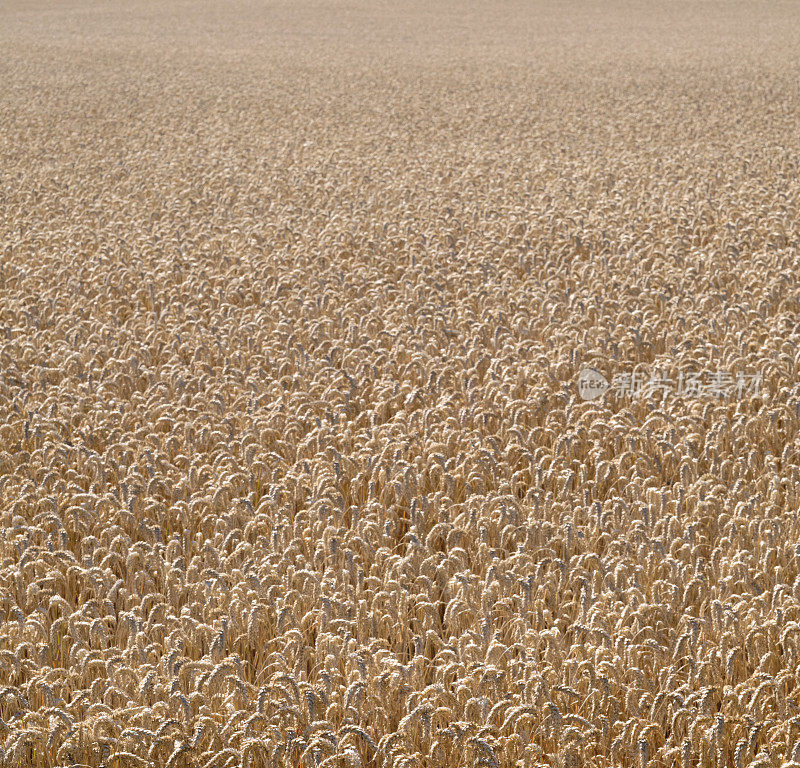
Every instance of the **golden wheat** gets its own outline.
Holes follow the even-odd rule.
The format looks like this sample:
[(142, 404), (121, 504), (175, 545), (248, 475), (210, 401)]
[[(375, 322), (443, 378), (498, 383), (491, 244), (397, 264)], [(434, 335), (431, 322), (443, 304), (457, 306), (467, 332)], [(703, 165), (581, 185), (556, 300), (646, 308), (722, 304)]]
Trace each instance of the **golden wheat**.
[[(10, 0), (0, 10), (0, 744), (0, 766), (404, 768), (661, 768), (800, 766), (800, 190), (798, 8), (790, 3), (587, 2), (341, 3), (335, 0), (64, 4)], [(672, 380), (688, 375), (685, 393), (582, 397), (578, 380), (589, 369), (606, 380), (663, 370)], [(719, 398), (698, 390), (694, 372), (761, 375), (761, 388)]]

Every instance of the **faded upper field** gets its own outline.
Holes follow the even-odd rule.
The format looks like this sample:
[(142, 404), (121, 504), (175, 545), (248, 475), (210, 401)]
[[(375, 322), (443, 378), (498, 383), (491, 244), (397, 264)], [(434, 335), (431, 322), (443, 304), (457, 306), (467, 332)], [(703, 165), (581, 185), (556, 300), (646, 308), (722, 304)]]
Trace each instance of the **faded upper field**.
[[(0, 766), (489, 768), (800, 765), (800, 351), (800, 152), (800, 6), (765, 2), (460, 3), (14, 2), (0, 13)], [(759, 392), (628, 397), (612, 390), (592, 402), (580, 399), (575, 378), (587, 364), (611, 380), (637, 370), (762, 375)]]

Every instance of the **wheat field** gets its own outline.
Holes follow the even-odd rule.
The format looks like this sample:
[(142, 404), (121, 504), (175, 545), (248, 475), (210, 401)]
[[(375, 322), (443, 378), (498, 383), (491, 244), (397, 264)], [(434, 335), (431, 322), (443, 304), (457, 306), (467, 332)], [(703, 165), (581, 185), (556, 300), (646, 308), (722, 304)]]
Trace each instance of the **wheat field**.
[[(202, 768), (657, 768), (800, 768), (800, 5), (749, 1), (444, 2), (7, 0), (0, 7), (0, 766)], [(705, 387), (624, 389), (657, 370), (673, 382), (700, 375)], [(608, 389), (592, 399), (579, 387), (586, 370)]]

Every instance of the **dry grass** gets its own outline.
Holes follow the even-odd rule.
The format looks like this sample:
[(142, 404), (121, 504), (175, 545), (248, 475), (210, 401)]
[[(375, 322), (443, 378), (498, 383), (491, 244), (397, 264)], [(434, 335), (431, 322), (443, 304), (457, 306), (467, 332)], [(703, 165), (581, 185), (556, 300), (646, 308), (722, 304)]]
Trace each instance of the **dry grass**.
[[(419, 3), (25, 3), (13, 1), (0, 13), (0, 766), (426, 767), (800, 766), (800, 342), (798, 9), (793, 3)], [(612, 375), (653, 366), (763, 373), (761, 397), (579, 400), (574, 379), (585, 364)]]

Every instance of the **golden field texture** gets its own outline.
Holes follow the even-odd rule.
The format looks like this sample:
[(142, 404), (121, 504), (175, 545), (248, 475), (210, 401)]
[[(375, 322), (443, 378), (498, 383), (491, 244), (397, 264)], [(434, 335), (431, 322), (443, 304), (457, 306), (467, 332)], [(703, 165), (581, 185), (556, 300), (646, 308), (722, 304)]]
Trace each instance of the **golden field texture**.
[[(9, 2), (0, 14), (0, 766), (407, 768), (800, 767), (800, 219), (800, 6), (778, 2), (297, 2)], [(579, 397), (575, 378), (587, 364), (611, 378), (637, 370), (716, 371), (763, 376), (759, 393)]]

